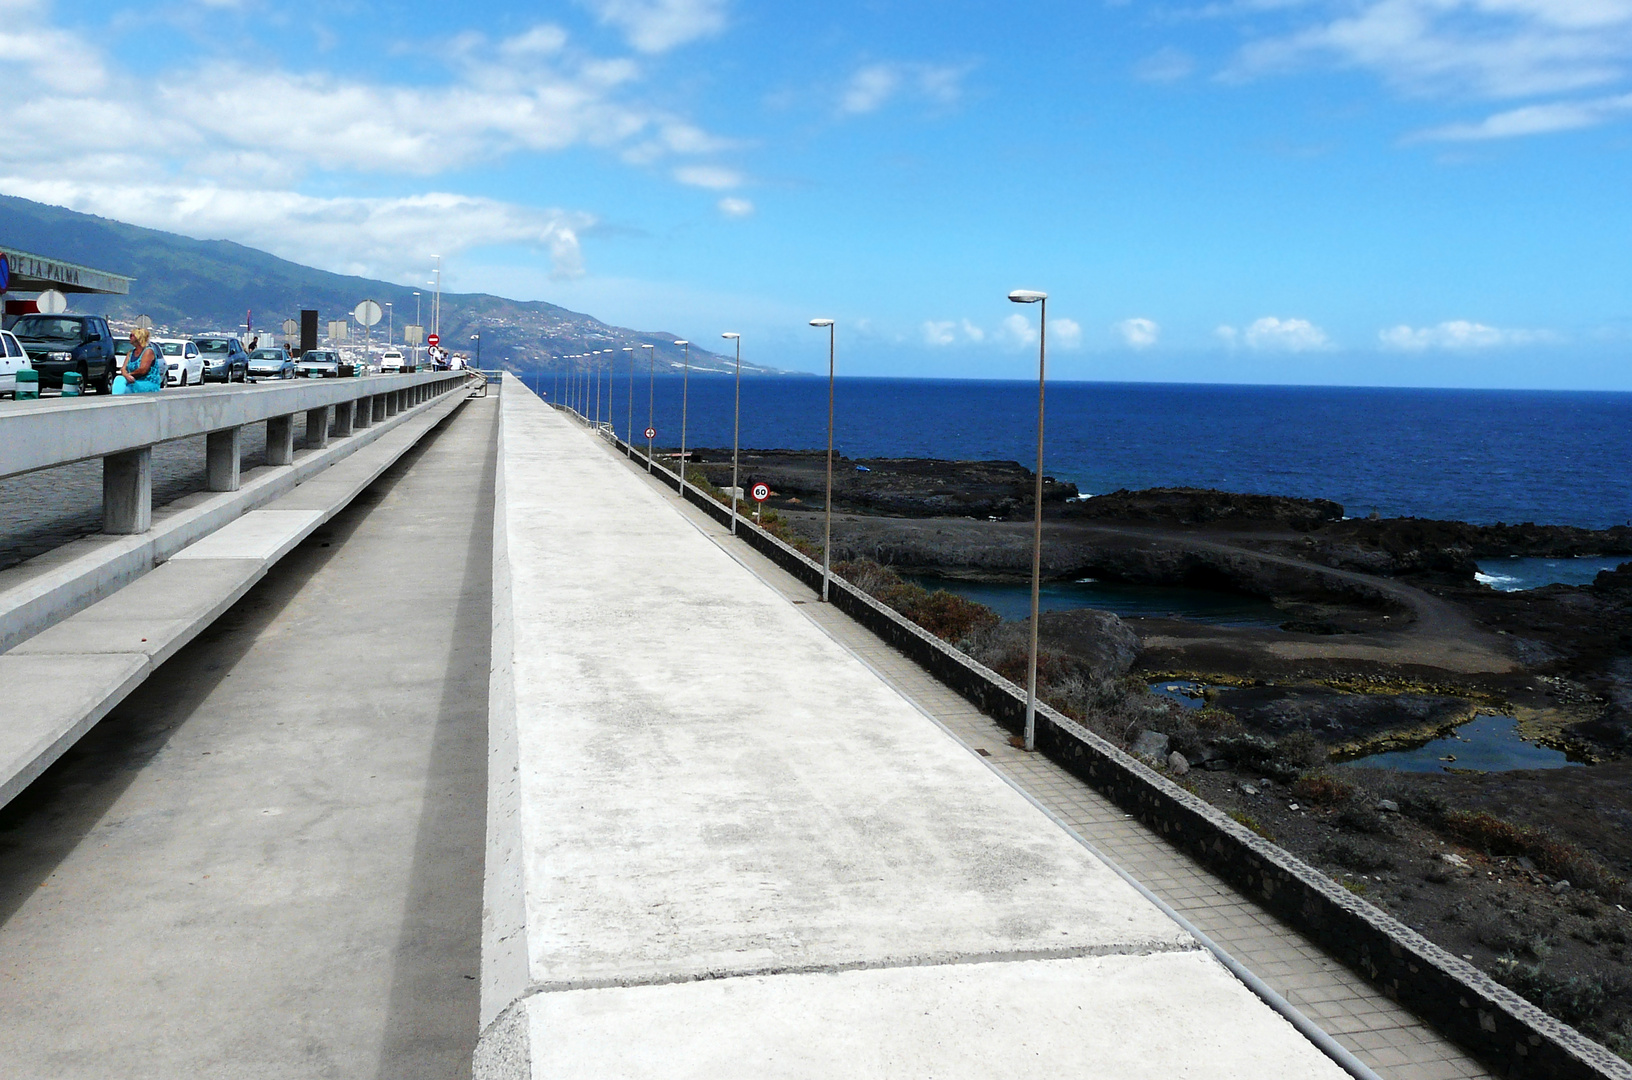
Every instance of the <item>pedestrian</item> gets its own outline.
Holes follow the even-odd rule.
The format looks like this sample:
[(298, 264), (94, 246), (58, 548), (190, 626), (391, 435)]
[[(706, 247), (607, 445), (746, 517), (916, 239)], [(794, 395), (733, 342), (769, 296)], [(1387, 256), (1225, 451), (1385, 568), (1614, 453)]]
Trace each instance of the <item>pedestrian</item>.
[(149, 329), (139, 327), (132, 330), (129, 337), (133, 350), (125, 362), (124, 369), (112, 381), (112, 393), (123, 394), (159, 392), (163, 387), (166, 365), (157, 346), (151, 343)]

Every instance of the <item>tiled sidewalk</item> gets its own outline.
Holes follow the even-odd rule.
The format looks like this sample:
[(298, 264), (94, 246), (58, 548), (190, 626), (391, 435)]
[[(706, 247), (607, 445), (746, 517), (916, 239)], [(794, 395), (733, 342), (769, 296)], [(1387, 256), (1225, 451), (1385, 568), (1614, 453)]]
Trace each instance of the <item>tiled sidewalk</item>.
[(1111, 859), (1158, 896), (1387, 1080), (1453, 1080), (1494, 1077), (1486, 1067), (1235, 889), (1170, 846), (1103, 796), (1046, 758), (1011, 747), (1008, 732), (915, 664), (839, 611), (816, 600), (810, 589), (745, 544), (733, 541), (727, 529), (676, 496), (674, 506), (733, 557), (793, 603), (826, 632), (872, 667), (884, 680)]

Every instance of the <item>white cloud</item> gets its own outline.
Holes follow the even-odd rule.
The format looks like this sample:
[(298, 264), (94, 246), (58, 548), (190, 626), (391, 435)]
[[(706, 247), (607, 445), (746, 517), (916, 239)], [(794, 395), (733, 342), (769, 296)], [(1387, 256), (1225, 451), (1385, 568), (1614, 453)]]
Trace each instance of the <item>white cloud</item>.
[(921, 328), (924, 340), (927, 345), (934, 347), (940, 347), (952, 345), (956, 340), (956, 323), (952, 321), (936, 321), (930, 320), (923, 323)]
[(1378, 332), (1383, 348), (1404, 351), (1424, 351), (1430, 349), (1468, 350), (1534, 343), (1554, 339), (1554, 335), (1545, 331), (1502, 329), (1464, 320), (1452, 320), (1433, 326), (1414, 328), (1404, 324)]
[(1415, 138), (1421, 140), (1468, 141), (1518, 137), (1593, 127), (1632, 112), (1632, 93), (1583, 101), (1554, 103), (1526, 106), (1493, 114), (1481, 121), (1450, 125), (1421, 133)]
[(1215, 333), (1225, 342), (1233, 347), (1238, 344), (1257, 351), (1301, 352), (1322, 350), (1331, 347), (1325, 332), (1307, 320), (1295, 318), (1264, 317), (1256, 320), (1243, 331), (1227, 325), (1218, 327)]
[(1082, 338), (1081, 325), (1071, 318), (1057, 317), (1050, 324), (1051, 337), (1055, 345), (1063, 349), (1071, 350), (1080, 347)]
[(1009, 345), (1019, 347), (1036, 343), (1038, 339), (1038, 332), (1029, 319), (1019, 313), (1008, 315), (1002, 322), (999, 336)]
[(1595, 126), (1632, 114), (1632, 96), (1624, 92), (1632, 70), (1632, 0), (1290, 0), (1286, 2), (1240, 3), (1217, 9), (1251, 19), (1272, 18), (1274, 25), (1241, 50), (1225, 76), (1237, 79), (1325, 63), (1372, 72), (1396, 89), (1408, 95), (1506, 100), (1547, 98), (1490, 115), (1486, 120), (1438, 128), (1417, 137), (1431, 139), (1478, 139), (1512, 137)]
[(1160, 333), (1159, 324), (1147, 318), (1135, 317), (1116, 322), (1113, 328), (1122, 338), (1126, 345), (1135, 349), (1149, 348), (1157, 343)]
[(742, 175), (733, 169), (710, 165), (688, 165), (674, 169), (674, 177), (683, 184), (715, 190), (731, 189), (742, 184)]
[(624, 32), (630, 45), (641, 52), (660, 53), (701, 38), (718, 34), (726, 27), (727, 0), (579, 0), (596, 13), (602, 23), (615, 26)]
[(742, 218), (750, 216), (755, 212), (755, 206), (753, 202), (746, 199), (734, 197), (725, 197), (720, 199), (717, 205), (718, 209), (728, 217), (737, 218)]
[(966, 318), (962, 320), (961, 326), (964, 334), (967, 339), (972, 342), (979, 343), (984, 341), (986, 336), (985, 330), (974, 324)]
[(129, 185), (0, 177), (0, 190), (29, 199), (202, 238), (228, 236), (289, 259), (344, 273), (400, 279), (421, 273), (433, 254), (447, 256), (484, 245), (530, 245), (550, 252), (553, 277), (570, 278), (584, 273), (579, 237), (595, 220), (583, 213), (523, 207), (484, 198), (437, 192), (398, 198), (319, 198), (286, 191), (189, 185)]
[(839, 103), (842, 113), (863, 114), (876, 111), (893, 98), (904, 93), (940, 106), (954, 105), (962, 95), (962, 81), (971, 69), (965, 66), (886, 62), (867, 65), (855, 72), (841, 93)]
[(1180, 81), (1192, 74), (1195, 68), (1195, 60), (1187, 53), (1174, 47), (1164, 47), (1141, 61), (1134, 68), (1134, 75), (1142, 81), (1156, 83), (1170, 83)]

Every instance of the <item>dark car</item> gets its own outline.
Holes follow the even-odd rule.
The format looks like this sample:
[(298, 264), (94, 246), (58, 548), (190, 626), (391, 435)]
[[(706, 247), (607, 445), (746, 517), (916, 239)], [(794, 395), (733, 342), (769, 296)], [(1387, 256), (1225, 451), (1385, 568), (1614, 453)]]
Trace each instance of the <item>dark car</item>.
[(192, 339), (200, 351), (203, 361), (202, 377), (204, 382), (248, 382), (249, 357), (242, 344), (235, 336), (205, 336)]
[(250, 375), (259, 378), (269, 378), (292, 379), (297, 375), (296, 364), (285, 349), (281, 347), (257, 348), (248, 354), (248, 369)]
[(65, 371), (78, 371), (82, 387), (89, 387), (105, 394), (111, 392), (112, 379), (117, 370), (114, 337), (105, 319), (95, 315), (29, 314), (17, 318), (11, 329), (28, 354), (33, 367), (39, 374), (41, 386), (61, 388)]

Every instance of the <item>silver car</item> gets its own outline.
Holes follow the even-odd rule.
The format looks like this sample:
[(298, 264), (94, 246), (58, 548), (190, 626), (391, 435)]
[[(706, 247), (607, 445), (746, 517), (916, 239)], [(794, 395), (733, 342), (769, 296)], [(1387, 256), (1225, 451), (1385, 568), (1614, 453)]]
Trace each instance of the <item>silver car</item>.
[(340, 357), (334, 350), (314, 349), (304, 353), (296, 364), (297, 373), (300, 377), (313, 378), (328, 378), (339, 377)]
[(260, 378), (268, 377), (272, 378), (291, 379), (296, 376), (296, 365), (284, 348), (280, 347), (254, 349), (249, 355), (248, 372), (250, 376)]

